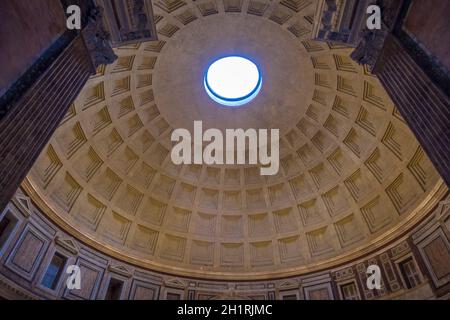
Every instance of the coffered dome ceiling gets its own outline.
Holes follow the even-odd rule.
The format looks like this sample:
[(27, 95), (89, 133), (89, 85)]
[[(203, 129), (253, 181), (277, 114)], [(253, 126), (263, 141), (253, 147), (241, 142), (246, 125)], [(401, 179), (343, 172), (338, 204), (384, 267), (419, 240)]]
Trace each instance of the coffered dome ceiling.
[[(37, 204), (55, 221), (75, 236), (108, 254), (151, 269), (178, 274), (223, 279), (251, 279), (277, 277), (308, 272), (345, 262), (384, 244), (413, 225), (423, 214), (442, 182), (428, 159), (375, 77), (349, 59), (349, 48), (309, 40), (315, 6), (314, 1), (296, 0), (273, 1), (239, 0), (207, 1), (166, 1), (153, 1), (160, 41), (119, 48), (115, 51), (119, 58), (115, 64), (102, 69), (90, 79), (23, 184)], [(260, 176), (259, 167), (246, 165), (173, 165), (170, 156), (172, 130), (176, 128), (192, 129), (194, 120), (202, 120), (204, 128), (280, 128), (280, 170), (276, 176)], [(260, 94), (248, 104), (238, 109), (222, 108), (209, 98), (203, 87), (204, 72), (212, 61), (229, 53), (250, 57), (261, 69), (264, 79)]]

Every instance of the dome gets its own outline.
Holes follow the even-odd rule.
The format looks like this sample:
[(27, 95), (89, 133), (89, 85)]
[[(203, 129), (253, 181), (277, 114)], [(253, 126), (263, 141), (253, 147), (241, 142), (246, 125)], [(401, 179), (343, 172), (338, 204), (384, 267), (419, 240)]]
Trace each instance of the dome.
[[(102, 68), (88, 82), (30, 172), (23, 186), (37, 204), (55, 222), (68, 232), (91, 246), (116, 258), (153, 270), (199, 278), (240, 280), (274, 278), (301, 274), (333, 266), (354, 259), (390, 242), (394, 236), (411, 227), (421, 216), (423, 203), (432, 197), (442, 181), (376, 77), (349, 58), (352, 48), (309, 40), (314, 6), (299, 6), (294, 11), (276, 1), (269, 2), (224, 0), (220, 6), (210, 1), (199, 3), (188, 0), (177, 6), (154, 5), (159, 40), (121, 47), (114, 51), (119, 57), (115, 64)], [(171, 133), (178, 128), (192, 129), (196, 120), (202, 120), (204, 128), (280, 129), (280, 167), (277, 175), (261, 176), (259, 165), (175, 165), (171, 160)], [(240, 108), (219, 107), (204, 88), (205, 71), (214, 61), (227, 56), (248, 57), (258, 68), (264, 80), (258, 95)]]

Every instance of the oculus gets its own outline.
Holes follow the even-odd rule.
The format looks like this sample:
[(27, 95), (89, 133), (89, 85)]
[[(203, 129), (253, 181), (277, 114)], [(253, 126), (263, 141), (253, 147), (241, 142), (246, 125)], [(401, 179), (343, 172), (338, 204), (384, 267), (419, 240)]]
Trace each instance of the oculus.
[(258, 94), (262, 86), (262, 78), (261, 73), (257, 65), (248, 59), (240, 56), (228, 56), (217, 60), (210, 65), (205, 73), (204, 82), (205, 90), (212, 99), (218, 103), (227, 107), (239, 107), (253, 100)]

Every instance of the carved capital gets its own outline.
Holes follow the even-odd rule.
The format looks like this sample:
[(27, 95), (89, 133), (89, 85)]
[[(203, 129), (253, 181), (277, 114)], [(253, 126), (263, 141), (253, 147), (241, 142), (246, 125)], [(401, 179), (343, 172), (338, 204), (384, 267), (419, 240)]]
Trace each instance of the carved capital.
[(387, 36), (393, 29), (396, 23), (400, 8), (403, 2), (402, 0), (378, 0), (373, 2), (380, 7), (382, 12), (382, 26), (381, 30), (369, 30), (365, 27), (358, 36), (359, 42), (351, 57), (353, 60), (360, 64), (368, 66), (370, 71), (374, 72), (376, 64), (380, 65), (382, 63), (380, 58)]
[(380, 30), (372, 30), (364, 29), (360, 42), (352, 53), (351, 58), (356, 62), (361, 65), (367, 65), (370, 71), (372, 72), (381, 54), (388, 32), (383, 28)]
[(82, 35), (85, 43), (90, 55), (93, 64), (95, 68), (103, 64), (112, 64), (117, 58), (110, 44), (110, 35), (106, 30), (102, 20), (103, 16), (103, 8), (99, 7), (96, 7), (91, 10), (89, 15), (88, 20), (86, 27), (82, 31)]

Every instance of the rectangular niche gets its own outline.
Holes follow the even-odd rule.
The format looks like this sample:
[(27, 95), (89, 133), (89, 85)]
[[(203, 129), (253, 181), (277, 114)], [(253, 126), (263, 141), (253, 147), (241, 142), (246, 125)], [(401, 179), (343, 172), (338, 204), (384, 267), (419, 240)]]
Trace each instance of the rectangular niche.
[(262, 267), (266, 266), (273, 265), (273, 250), (271, 241), (264, 241), (262, 242), (256, 242), (250, 243), (250, 255), (251, 265), (254, 267)]
[(74, 207), (73, 214), (74, 217), (77, 222), (80, 223), (94, 231), (97, 229), (98, 225), (102, 218), (106, 210), (106, 205), (105, 205), (90, 194), (87, 194), (85, 199), (81, 199), (84, 201), (80, 201), (79, 204)]
[(333, 251), (333, 247), (330, 242), (327, 229), (329, 227), (323, 227), (318, 229), (311, 231), (306, 234), (308, 245), (310, 250), (311, 256), (317, 256), (325, 254)]
[(279, 233), (283, 233), (294, 232), (298, 230), (298, 226), (296, 217), (295, 216), (292, 208), (287, 208), (285, 209), (273, 212), (274, 223), (277, 231)]
[(219, 191), (217, 190), (211, 189), (207, 189), (203, 188), (200, 192), (200, 198), (199, 207), (206, 210), (211, 210), (216, 211), (218, 208), (219, 195)]
[(321, 211), (318, 207), (317, 199), (312, 199), (298, 205), (298, 208), (302, 222), (305, 227), (316, 224), (321, 222), (325, 219), (324, 218), (321, 213)]
[(183, 232), (188, 232), (191, 216), (191, 211), (175, 207), (173, 207), (169, 212), (166, 222), (168, 228), (178, 231)]
[(224, 180), (224, 184), (227, 186), (240, 186), (241, 182), (240, 179), (240, 169), (225, 169)]
[(268, 213), (262, 213), (260, 214), (254, 214), (248, 215), (248, 232), (250, 237), (254, 237), (265, 236), (272, 234), (272, 228), (269, 219)]
[(178, 189), (176, 195), (176, 202), (181, 204), (190, 206), (193, 203), (195, 195), (197, 188), (191, 185), (183, 183), (181, 183), (178, 187)]
[(242, 243), (222, 243), (220, 252), (221, 256), (221, 265), (224, 266), (229, 266), (238, 267), (243, 266), (244, 262), (244, 248)]
[(289, 182), (294, 195), (297, 200), (301, 199), (306, 196), (312, 193), (313, 189), (311, 185), (307, 180), (304, 174), (302, 174), (290, 180)]
[(238, 238), (242, 237), (243, 233), (243, 220), (242, 216), (238, 215), (223, 215), (221, 219), (221, 233), (223, 237)]
[(168, 234), (166, 234), (163, 240), (160, 251), (160, 257), (170, 260), (181, 262), (184, 257), (186, 246), (186, 239), (184, 238)]
[(229, 211), (238, 210), (242, 208), (242, 203), (241, 192), (239, 191), (226, 191), (224, 192), (223, 201), (223, 209)]
[(146, 201), (142, 209), (141, 208), (140, 218), (141, 220), (157, 225), (161, 225), (163, 221), (166, 212), (167, 204), (164, 203), (155, 199), (149, 197)]
[(340, 243), (344, 247), (348, 246), (363, 239), (363, 235), (360, 230), (361, 229), (356, 220), (354, 214), (350, 214), (350, 215), (342, 219), (335, 223), (335, 227), (337, 232)]
[(175, 184), (175, 180), (169, 177), (162, 175), (160, 175), (152, 190), (155, 194), (165, 198), (168, 199), (171, 195), (173, 191)]
[(280, 258), (282, 263), (297, 262), (303, 259), (302, 253), (301, 252), (302, 250), (299, 236), (294, 236), (290, 237), (281, 239), (278, 240), (278, 245), (280, 254)]
[(322, 195), (322, 199), (329, 213), (332, 217), (340, 214), (346, 211), (349, 207), (349, 203), (347, 199), (347, 195), (346, 195), (344, 190), (340, 186), (336, 186)]
[(196, 216), (194, 226), (194, 232), (199, 235), (206, 236), (211, 236), (215, 234), (216, 220), (217, 220), (215, 215), (211, 214), (203, 213), (199, 212)]
[(266, 208), (265, 199), (263, 189), (254, 189), (250, 190), (246, 190), (246, 196), (247, 208), (250, 209), (261, 209)]
[(269, 196), (272, 206), (283, 205), (284, 205), (289, 202), (290, 202), (289, 192), (284, 183), (280, 183), (280, 184), (275, 185), (268, 188), (269, 192)]
[(146, 253), (152, 255), (154, 254), (158, 239), (159, 232), (143, 226), (138, 225), (134, 233), (132, 241), (132, 248)]
[(101, 222), (101, 226), (102, 234), (107, 238), (115, 242), (119, 243), (124, 244), (131, 226), (131, 221), (122, 216), (116, 212), (112, 212), (112, 214), (104, 218)]
[(389, 212), (391, 211), (385, 206), (385, 202), (380, 201), (380, 197), (379, 196), (374, 199), (362, 207), (360, 210), (371, 232), (374, 233), (380, 230), (391, 223), (393, 219), (392, 215)]
[(194, 264), (198, 265), (211, 266), (213, 265), (214, 251), (214, 243), (210, 242), (202, 241), (193, 240), (195, 241), (192, 241), (191, 252), (191, 263)]

